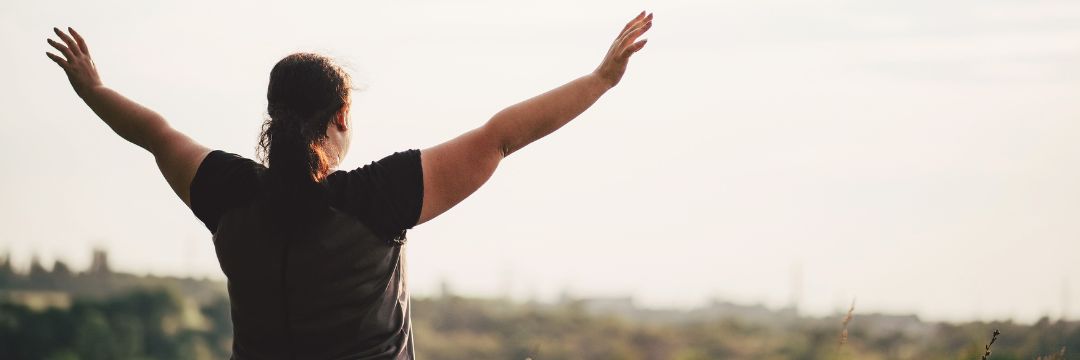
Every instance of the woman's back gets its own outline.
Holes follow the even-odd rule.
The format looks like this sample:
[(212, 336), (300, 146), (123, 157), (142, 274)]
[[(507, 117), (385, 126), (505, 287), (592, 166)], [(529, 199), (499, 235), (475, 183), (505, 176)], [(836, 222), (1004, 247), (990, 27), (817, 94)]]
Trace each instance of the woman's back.
[(223, 271), (228, 278), (234, 328), (234, 358), (302, 358), (351, 359), (412, 357), (412, 337), (404, 263), (404, 230), (415, 224), (419, 216), (423, 188), (419, 151), (400, 152), (356, 170), (334, 172), (324, 180), (330, 209), (301, 232), (286, 231), (274, 221), (270, 172), (254, 161), (220, 151), (212, 152), (199, 168), (191, 187), (193, 211), (214, 234), (214, 244)]

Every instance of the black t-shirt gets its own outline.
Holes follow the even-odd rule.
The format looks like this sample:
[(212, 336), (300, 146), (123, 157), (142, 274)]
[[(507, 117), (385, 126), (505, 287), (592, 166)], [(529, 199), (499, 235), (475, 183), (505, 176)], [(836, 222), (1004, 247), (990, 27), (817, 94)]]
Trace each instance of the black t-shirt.
[(234, 358), (290, 358), (409, 359), (413, 357), (411, 322), (408, 309), (409, 299), (404, 268), (405, 258), (403, 250), (405, 231), (418, 223), (423, 197), (423, 176), (418, 149), (400, 152), (354, 170), (333, 172), (324, 181), (330, 209), (327, 216), (301, 235), (276, 231), (267, 213), (268, 171), (260, 163), (216, 149), (204, 159), (191, 184), (191, 206), (194, 213), (212, 233), (219, 262), (228, 279), (234, 329)]
[[(423, 179), (419, 150), (409, 150), (390, 155), (380, 160), (350, 171), (336, 171), (327, 176), (325, 181), (331, 205), (354, 216), (382, 235), (395, 237), (416, 224), (419, 219), (423, 196)], [(235, 154), (215, 150), (208, 154), (201, 164), (191, 185), (191, 200), (193, 213), (214, 233), (221, 216), (227, 210), (242, 205), (257, 195), (259, 178), (266, 169), (263, 165)]]

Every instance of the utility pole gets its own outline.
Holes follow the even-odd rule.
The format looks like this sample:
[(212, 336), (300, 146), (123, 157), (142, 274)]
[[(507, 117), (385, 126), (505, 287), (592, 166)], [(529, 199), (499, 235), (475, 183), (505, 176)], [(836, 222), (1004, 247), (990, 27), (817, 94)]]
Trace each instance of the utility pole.
[(1060, 321), (1064, 322), (1068, 320), (1069, 316), (1070, 293), (1068, 277), (1063, 277), (1061, 285), (1061, 310)]
[(802, 299), (803, 274), (801, 261), (796, 260), (792, 264), (790, 277), (790, 306), (797, 318), (799, 315), (799, 307)]

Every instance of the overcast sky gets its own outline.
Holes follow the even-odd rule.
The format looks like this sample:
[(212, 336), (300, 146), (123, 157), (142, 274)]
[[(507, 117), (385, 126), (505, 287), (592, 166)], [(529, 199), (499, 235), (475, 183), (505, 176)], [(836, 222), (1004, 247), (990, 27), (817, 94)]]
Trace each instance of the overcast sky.
[(484, 188), (450, 212), (409, 232), (409, 269), (415, 294), (433, 294), (444, 279), (462, 294), (554, 299), (565, 289), (579, 296), (632, 296), (643, 306), (697, 306), (715, 298), (780, 307), (789, 304), (797, 272), (801, 272), (801, 307), (812, 314), (831, 314), (857, 298), (859, 312), (915, 313), (934, 320), (1015, 319), (1031, 321), (1043, 315), (1080, 317), (1080, 94), (1080, 2), (1047, 0), (583, 1), (405, 1), (267, 5), (263, 2), (16, 1), (0, 1), (0, 67), (4, 73), (0, 94), (0, 252), (8, 250), (23, 267), (34, 252), (48, 263), (59, 257), (78, 269), (88, 265), (91, 247), (108, 248), (115, 267), (127, 271), (222, 278), (207, 231), (167, 187), (149, 154), (115, 136), (74, 94), (60, 70), (44, 54), (52, 26), (73, 26), (85, 36), (105, 83), (165, 115), (177, 127), (208, 146), (253, 157), (270, 67), (293, 51), (318, 51), (338, 58), (365, 88), (354, 101), (355, 138), (344, 167), (357, 167), (395, 151), (431, 146), (481, 124), (501, 108), (592, 71), (625, 21), (645, 8), (657, 13), (648, 46), (634, 57), (624, 81), (569, 126), (511, 156)]

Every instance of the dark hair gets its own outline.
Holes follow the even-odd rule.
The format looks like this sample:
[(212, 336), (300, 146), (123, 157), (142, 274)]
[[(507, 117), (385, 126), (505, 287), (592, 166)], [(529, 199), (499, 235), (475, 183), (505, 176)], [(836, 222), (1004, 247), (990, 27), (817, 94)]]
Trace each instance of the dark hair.
[(280, 60), (271, 71), (267, 95), (267, 116), (262, 127), (258, 148), (259, 157), (267, 167), (272, 183), (276, 184), (275, 198), (280, 201), (274, 207), (292, 215), (303, 215), (314, 216), (312, 208), (324, 203), (324, 189), (320, 183), (327, 176), (332, 165), (330, 155), (323, 149), (328, 125), (338, 112), (350, 103), (351, 80), (348, 74), (330, 58), (314, 53), (294, 53)]
[(283, 58), (272, 68), (267, 94), (267, 117), (263, 125), (259, 146), (263, 160), (272, 171), (291, 181), (305, 180), (318, 183), (327, 173), (330, 165), (328, 157), (322, 147), (328, 124), (338, 111), (349, 104), (350, 77), (328, 57), (311, 53), (296, 53)]

